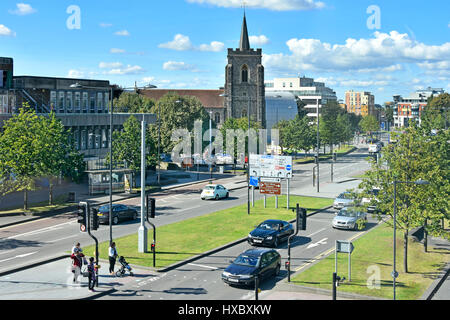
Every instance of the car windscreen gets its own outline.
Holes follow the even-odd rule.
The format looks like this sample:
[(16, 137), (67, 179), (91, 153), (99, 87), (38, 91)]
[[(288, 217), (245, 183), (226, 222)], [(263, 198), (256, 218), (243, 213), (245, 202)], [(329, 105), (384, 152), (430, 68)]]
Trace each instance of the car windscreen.
[(99, 207), (99, 211), (104, 212), (109, 212), (109, 205), (104, 205)]
[(341, 210), (340, 210), (338, 214), (338, 216), (347, 217), (357, 217), (358, 213), (357, 211)]
[(214, 190), (215, 188), (215, 186), (207, 186), (203, 189), (206, 190)]
[(259, 261), (259, 257), (243, 255), (241, 255), (237, 257), (233, 263), (239, 265), (255, 267), (257, 266)]
[(339, 195), (338, 198), (343, 199), (350, 199), (352, 198), (350, 194), (346, 193), (343, 193)]
[(275, 222), (264, 222), (257, 226), (257, 228), (267, 230), (278, 230), (279, 226), (279, 223)]

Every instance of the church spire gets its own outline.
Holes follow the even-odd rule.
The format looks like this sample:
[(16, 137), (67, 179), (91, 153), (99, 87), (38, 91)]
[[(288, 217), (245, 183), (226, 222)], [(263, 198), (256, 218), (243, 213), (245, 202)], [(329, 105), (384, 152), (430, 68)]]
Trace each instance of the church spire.
[(248, 33), (246, 20), (245, 11), (243, 21), (241, 34), (240, 43), (240, 50), (242, 51), (246, 50), (250, 50), (250, 46)]

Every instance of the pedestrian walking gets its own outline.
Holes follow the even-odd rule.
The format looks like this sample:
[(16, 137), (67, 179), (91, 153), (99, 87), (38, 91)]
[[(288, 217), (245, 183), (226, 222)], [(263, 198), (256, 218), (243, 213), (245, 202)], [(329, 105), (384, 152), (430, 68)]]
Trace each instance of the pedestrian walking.
[(79, 282), (78, 279), (81, 273), (81, 268), (83, 264), (84, 254), (78, 251), (79, 252), (74, 253), (73, 252), (71, 256), (72, 262), (72, 271), (74, 274), (73, 282)]
[(116, 260), (116, 259), (118, 255), (115, 242), (112, 242), (109, 248), (109, 262), (110, 264), (109, 271), (111, 275), (114, 275), (114, 268)]
[(83, 250), (82, 251), (81, 246), (79, 242), (72, 248), (72, 254), (74, 254), (78, 252), (82, 252)]
[(90, 291), (94, 292), (94, 287), (96, 280), (96, 266), (94, 263), (94, 258), (92, 257), (89, 258), (89, 263), (87, 267), (88, 273), (88, 287)]

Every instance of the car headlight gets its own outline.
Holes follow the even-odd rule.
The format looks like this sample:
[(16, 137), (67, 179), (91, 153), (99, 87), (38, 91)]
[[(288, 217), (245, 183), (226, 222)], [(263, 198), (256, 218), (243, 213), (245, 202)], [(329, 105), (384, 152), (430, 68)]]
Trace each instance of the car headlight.
[(273, 238), (273, 236), (269, 236), (265, 239), (270, 240), (274, 239)]
[(253, 275), (241, 275), (240, 278), (243, 279), (249, 279), (253, 278)]
[(250, 238), (253, 236), (249, 233), (248, 236)]
[(228, 277), (232, 274), (228, 272), (224, 272), (223, 271), (222, 276), (227, 277)]

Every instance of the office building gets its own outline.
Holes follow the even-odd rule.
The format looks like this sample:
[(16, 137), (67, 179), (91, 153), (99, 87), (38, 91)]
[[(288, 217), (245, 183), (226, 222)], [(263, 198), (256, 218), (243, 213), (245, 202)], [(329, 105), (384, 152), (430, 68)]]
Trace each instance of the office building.
[(351, 91), (346, 91), (345, 96), (345, 102), (347, 109), (347, 113), (353, 113), (357, 115), (365, 116), (370, 115), (377, 116), (375, 108), (375, 100), (374, 96), (369, 92), (357, 92), (350, 90)]

